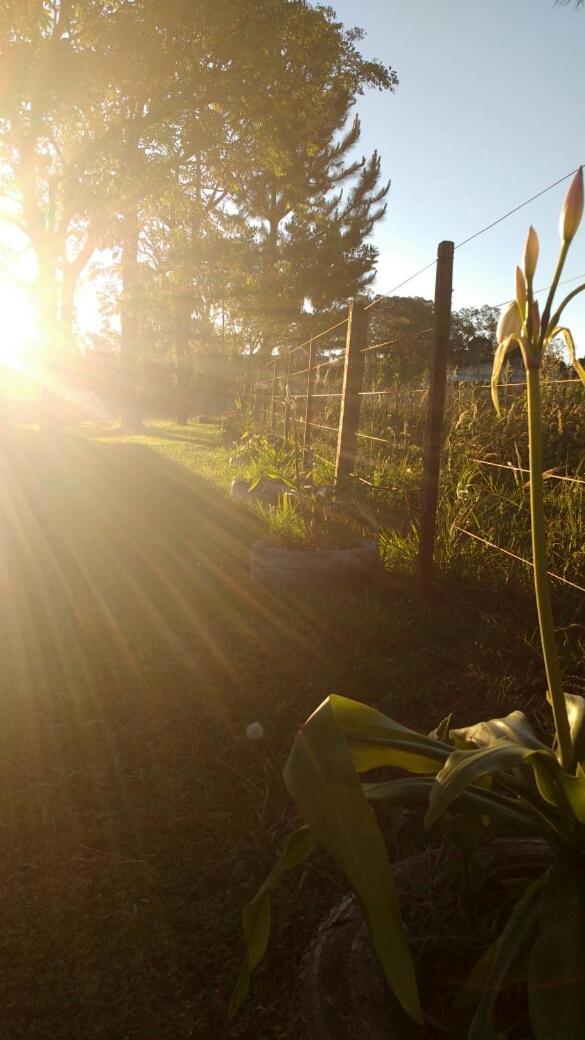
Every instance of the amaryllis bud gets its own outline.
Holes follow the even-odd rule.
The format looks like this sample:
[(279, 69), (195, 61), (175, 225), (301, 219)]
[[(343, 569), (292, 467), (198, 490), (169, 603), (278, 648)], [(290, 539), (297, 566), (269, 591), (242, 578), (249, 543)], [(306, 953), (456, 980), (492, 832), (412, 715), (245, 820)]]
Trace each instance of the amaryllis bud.
[(517, 301), (512, 301), (502, 313), (498, 322), (496, 334), (498, 344), (501, 344), (508, 336), (521, 334), (523, 320)]
[(539, 242), (537, 233), (531, 224), (528, 232), (524, 252), (524, 272), (527, 284), (531, 285), (537, 264), (539, 253)]
[(561, 213), (559, 229), (562, 242), (570, 242), (576, 234), (582, 217), (584, 205), (584, 191), (583, 166), (579, 168), (572, 181), (566, 196)]
[(517, 265), (516, 270), (516, 301), (520, 310), (522, 315), (524, 315), (525, 311), (527, 296), (527, 289), (525, 276), (521, 268)]

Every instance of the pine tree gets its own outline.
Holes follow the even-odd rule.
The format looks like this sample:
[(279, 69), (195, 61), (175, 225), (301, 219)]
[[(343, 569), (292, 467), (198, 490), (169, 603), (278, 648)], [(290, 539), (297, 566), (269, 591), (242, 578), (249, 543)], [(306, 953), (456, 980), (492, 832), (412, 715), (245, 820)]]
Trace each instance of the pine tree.
[(249, 274), (241, 307), (261, 338), (264, 352), (306, 320), (307, 311), (327, 311), (345, 303), (349, 297), (363, 291), (372, 279), (377, 251), (365, 241), (384, 213), (388, 185), (380, 185), (380, 158), (375, 152), (368, 160), (350, 158), (360, 138), (360, 119), (348, 120), (357, 96), (367, 87), (392, 90), (397, 82), (394, 72), (378, 63), (363, 61), (356, 47), (360, 32), (343, 30), (329, 9), (315, 9), (304, 3), (282, 4), (269, 0), (263, 7), (271, 8), (270, 30), (262, 42), (257, 72), (263, 79), (263, 115), (254, 110), (254, 128), (250, 133), (249, 162), (233, 196), (241, 216), (254, 231), (247, 260)]

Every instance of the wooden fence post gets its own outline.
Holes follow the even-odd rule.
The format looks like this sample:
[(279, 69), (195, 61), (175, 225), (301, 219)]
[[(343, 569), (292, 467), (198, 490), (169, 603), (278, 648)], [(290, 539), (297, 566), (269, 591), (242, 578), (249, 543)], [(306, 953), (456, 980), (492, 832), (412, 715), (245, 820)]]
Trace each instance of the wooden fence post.
[(261, 409), (261, 399), (259, 387), (261, 375), (261, 367), (259, 364), (255, 369), (255, 376), (252, 382), (252, 401), (251, 405), (252, 411), (252, 416), (255, 422), (259, 422)]
[(312, 338), (309, 343), (306, 397), (303, 445), (303, 455), (305, 470), (308, 465), (311, 446), (311, 426), (313, 414), (313, 396), (315, 373), (314, 359), (315, 355), (315, 347)]
[(364, 364), (364, 355), (362, 351), (366, 344), (367, 332), (367, 321), (366, 302), (360, 299), (352, 300), (349, 310), (340, 415), (335, 471), (335, 487), (353, 472), (356, 458), (360, 408), (360, 394), (362, 387)]
[(275, 429), (275, 410), (277, 386), (278, 370), (278, 356), (275, 356), (273, 360), (274, 369), (273, 370), (273, 374), (271, 395), (270, 414), (270, 432), (273, 436)]
[(433, 349), (423, 461), (423, 476), (417, 575), (417, 599), (424, 604), (429, 603), (432, 593), (433, 564), (438, 494), (443, 433), (443, 426), (450, 333), (454, 242), (442, 241), (438, 246), (435, 296)]
[(285, 446), (288, 442), (290, 419), (290, 409), (289, 398), (290, 394), (289, 389), (291, 365), (291, 348), (289, 347), (287, 354), (285, 381), (284, 390), (284, 424), (283, 439)]

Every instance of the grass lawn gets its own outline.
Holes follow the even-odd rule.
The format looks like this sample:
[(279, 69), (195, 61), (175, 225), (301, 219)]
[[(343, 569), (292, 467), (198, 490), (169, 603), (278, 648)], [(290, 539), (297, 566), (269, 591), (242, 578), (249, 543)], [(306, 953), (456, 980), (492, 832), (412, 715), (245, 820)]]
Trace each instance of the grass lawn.
[[(435, 610), (421, 614), (412, 602), (408, 575), (389, 575), (378, 587), (346, 596), (276, 594), (251, 584), (247, 569), (248, 547), (259, 531), (259, 520), (228, 500), (229, 459), (216, 428), (152, 423), (144, 436), (128, 438), (103, 427), (48, 438), (31, 429), (3, 432), (0, 450), (0, 581), (2, 585), (0, 771), (2, 884), (0, 1004), (2, 1040), (181, 1040), (185, 1038), (276, 1040), (285, 1036), (288, 998), (298, 960), (323, 911), (340, 896), (341, 883), (323, 856), (291, 877), (276, 905), (273, 954), (255, 980), (250, 1001), (231, 1029), (225, 1023), (225, 1006), (241, 954), (240, 909), (265, 874), (293, 819), (279, 774), (297, 724), (331, 691), (361, 697), (424, 729), (454, 708), (458, 724), (519, 705), (541, 709), (543, 682), (532, 607), (520, 598), (445, 586)], [(263, 741), (247, 741), (244, 728), (257, 719), (266, 727)]]

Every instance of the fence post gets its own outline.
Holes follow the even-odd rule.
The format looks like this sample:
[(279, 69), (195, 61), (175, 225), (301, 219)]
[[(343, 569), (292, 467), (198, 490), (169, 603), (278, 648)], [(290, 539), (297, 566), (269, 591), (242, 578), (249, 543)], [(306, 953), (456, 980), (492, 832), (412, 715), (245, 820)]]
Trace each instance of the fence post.
[(286, 369), (284, 391), (284, 424), (283, 439), (285, 447), (288, 442), (290, 418), (289, 390), (291, 363), (291, 349), (289, 345), (287, 353)]
[(303, 456), (305, 469), (307, 468), (311, 446), (311, 426), (313, 414), (313, 396), (315, 373), (314, 361), (315, 353), (315, 347), (312, 338), (309, 343), (307, 379), (306, 398), (303, 444)]
[(335, 471), (335, 486), (353, 472), (356, 458), (360, 408), (360, 392), (362, 388), (364, 357), (362, 350), (366, 343), (367, 331), (367, 323), (366, 300), (354, 299), (349, 310), (339, 426)]
[(252, 416), (255, 422), (260, 422), (261, 404), (261, 396), (259, 387), (261, 376), (261, 367), (259, 364), (255, 369), (255, 376), (252, 385)]
[(423, 462), (423, 475), (417, 577), (417, 599), (426, 605), (431, 599), (437, 506), (443, 433), (443, 426), (450, 333), (454, 242), (442, 241), (438, 247), (435, 292), (433, 348)]
[(273, 361), (274, 366), (273, 373), (271, 396), (270, 413), (270, 432), (273, 436), (275, 428), (275, 410), (277, 386), (278, 368), (278, 357), (276, 354)]

